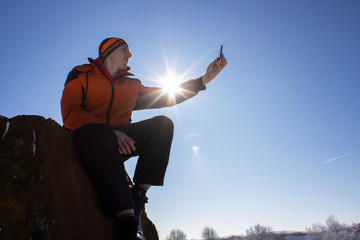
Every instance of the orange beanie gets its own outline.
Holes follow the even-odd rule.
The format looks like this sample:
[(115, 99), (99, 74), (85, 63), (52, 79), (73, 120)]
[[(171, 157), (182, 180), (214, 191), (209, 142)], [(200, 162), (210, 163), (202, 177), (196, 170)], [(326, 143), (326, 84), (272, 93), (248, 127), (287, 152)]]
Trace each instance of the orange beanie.
[(119, 38), (106, 38), (106, 39), (102, 41), (98, 48), (99, 54), (99, 58), (101, 58), (103, 60), (111, 54), (115, 49), (124, 44), (128, 45), (127, 44), (123, 39)]

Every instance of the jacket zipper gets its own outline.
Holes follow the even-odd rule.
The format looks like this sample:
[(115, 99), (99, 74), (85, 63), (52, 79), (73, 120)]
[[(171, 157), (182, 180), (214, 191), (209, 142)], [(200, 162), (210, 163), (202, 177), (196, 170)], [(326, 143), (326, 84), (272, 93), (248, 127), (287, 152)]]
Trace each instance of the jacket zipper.
[(107, 113), (106, 117), (106, 121), (108, 125), (109, 123), (110, 117), (110, 113), (113, 102), (114, 89), (114, 85), (113, 83), (109, 78), (109, 80), (111, 84), (111, 97), (110, 102)]
[(103, 72), (99, 66), (97, 66), (96, 62), (94, 63), (105, 78), (108, 79), (111, 85), (111, 96), (109, 105), (106, 116), (106, 122), (108, 125), (110, 120), (110, 116), (111, 108), (113, 103), (114, 87), (114, 82)]

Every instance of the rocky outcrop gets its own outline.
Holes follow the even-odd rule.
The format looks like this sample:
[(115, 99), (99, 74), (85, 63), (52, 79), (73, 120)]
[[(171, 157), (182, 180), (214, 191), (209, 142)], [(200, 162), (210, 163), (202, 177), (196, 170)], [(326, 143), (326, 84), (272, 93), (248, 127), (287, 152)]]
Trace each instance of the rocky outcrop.
[[(0, 239), (53, 239), (70, 240), (74, 239), (81, 240), (107, 240), (118, 239), (117, 224), (115, 220), (107, 217), (104, 213), (91, 181), (77, 157), (70, 134), (55, 121), (38, 116), (18, 116), (11, 119), (1, 116), (0, 121)], [(144, 233), (147, 240), (158, 239), (156, 228), (144, 213), (142, 220)]]

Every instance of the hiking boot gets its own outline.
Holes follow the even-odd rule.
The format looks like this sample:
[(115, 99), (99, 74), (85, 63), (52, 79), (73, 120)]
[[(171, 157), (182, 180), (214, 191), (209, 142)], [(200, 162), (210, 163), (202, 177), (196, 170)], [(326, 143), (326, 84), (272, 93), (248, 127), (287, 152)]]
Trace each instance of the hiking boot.
[(118, 220), (119, 228), (119, 236), (120, 236), (119, 240), (145, 240), (145, 239), (139, 231), (140, 227), (140, 226), (136, 217), (134, 216), (127, 216), (123, 217)]
[(138, 218), (139, 224), (140, 224), (142, 214), (145, 208), (145, 203), (149, 202), (148, 201), (148, 199), (146, 196), (146, 190), (136, 185), (131, 188), (132, 192), (132, 194), (135, 206), (134, 213), (137, 218)]

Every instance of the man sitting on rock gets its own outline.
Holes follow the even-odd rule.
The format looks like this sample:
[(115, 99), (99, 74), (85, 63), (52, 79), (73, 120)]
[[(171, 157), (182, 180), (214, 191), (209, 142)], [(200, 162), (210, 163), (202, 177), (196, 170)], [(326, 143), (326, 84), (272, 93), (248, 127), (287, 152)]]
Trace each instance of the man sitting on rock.
[[(157, 108), (173, 106), (198, 94), (225, 67), (227, 63), (225, 58), (217, 59), (210, 64), (204, 76), (197, 79), (184, 82), (179, 87), (183, 90), (172, 98), (159, 88), (144, 87), (129, 71), (128, 62), (131, 56), (128, 44), (121, 38), (107, 38), (98, 46), (99, 57), (94, 60), (89, 58), (89, 63), (75, 67), (69, 74), (65, 84), (61, 101), (61, 108), (64, 125), (72, 134), (76, 149), (85, 167), (95, 184), (106, 211), (110, 215), (118, 219), (121, 239), (141, 239), (139, 235), (141, 214), (147, 201), (146, 192), (152, 185), (163, 185), (164, 177), (168, 162), (173, 134), (173, 124), (171, 120), (163, 115), (139, 122), (131, 123), (132, 110)], [(130, 186), (124, 166), (124, 161), (133, 156), (139, 156), (133, 179), (135, 186)]]

